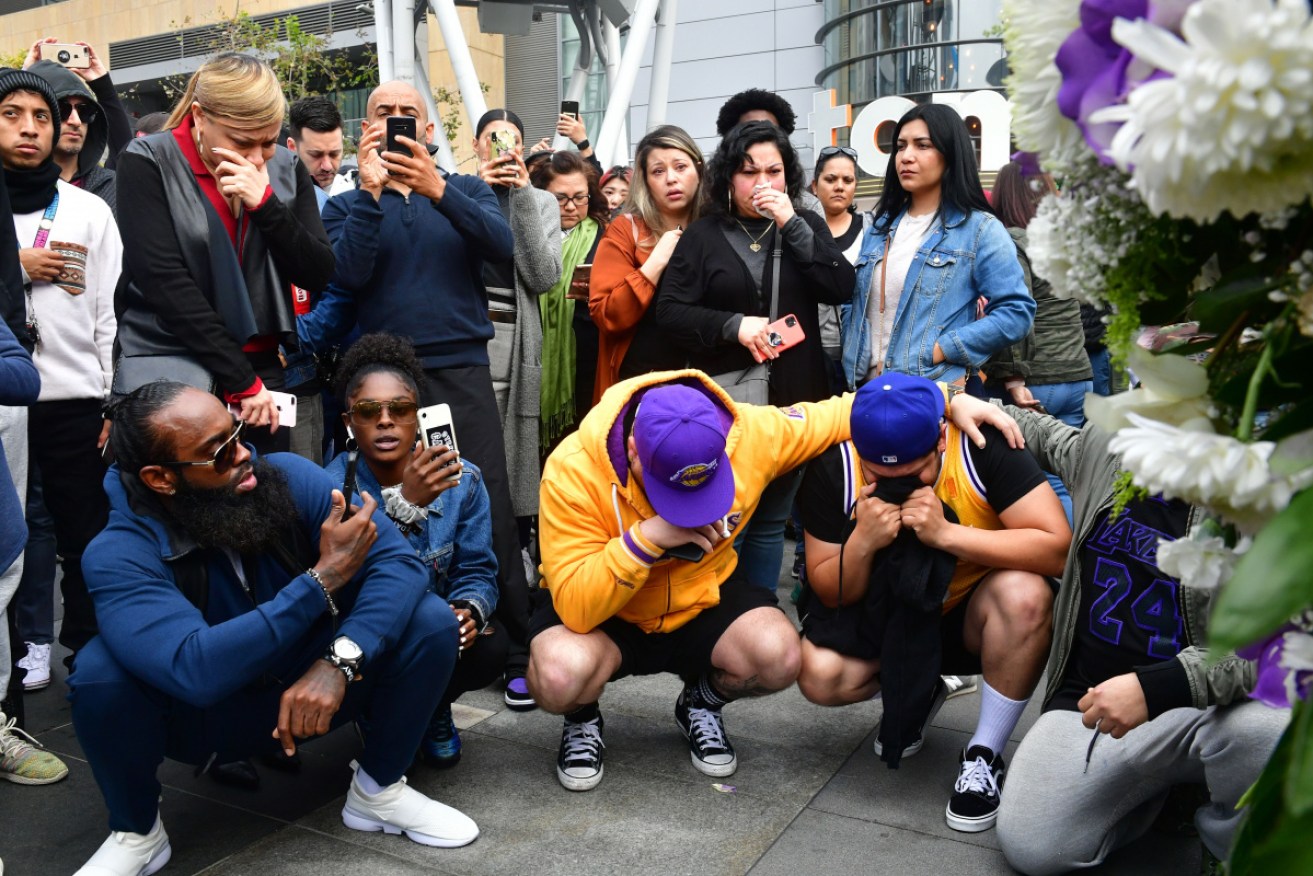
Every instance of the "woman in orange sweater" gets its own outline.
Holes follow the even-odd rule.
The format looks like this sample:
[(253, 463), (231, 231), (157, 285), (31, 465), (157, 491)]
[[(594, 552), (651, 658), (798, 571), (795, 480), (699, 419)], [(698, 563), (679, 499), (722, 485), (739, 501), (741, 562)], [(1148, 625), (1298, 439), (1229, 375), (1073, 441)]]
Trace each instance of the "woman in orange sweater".
[(683, 367), (685, 356), (660, 336), (650, 310), (659, 282), (684, 229), (700, 217), (703, 194), (703, 158), (694, 140), (681, 128), (668, 125), (656, 128), (639, 141), (629, 197), (599, 243), (591, 272), (589, 311), (599, 333), (599, 354), (594, 402), (617, 380), (654, 370)]

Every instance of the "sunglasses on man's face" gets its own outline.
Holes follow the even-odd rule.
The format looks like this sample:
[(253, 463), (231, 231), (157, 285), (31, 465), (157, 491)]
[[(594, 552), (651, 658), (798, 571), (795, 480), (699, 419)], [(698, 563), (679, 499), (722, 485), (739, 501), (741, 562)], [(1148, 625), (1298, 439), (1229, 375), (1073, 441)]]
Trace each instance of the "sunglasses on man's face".
[(231, 470), (236, 460), (237, 450), (240, 445), (242, 436), (247, 425), (245, 421), (234, 419), (234, 429), (227, 439), (220, 445), (209, 460), (201, 461), (171, 461), (159, 463), (161, 465), (172, 467), (212, 466), (216, 475), (222, 475)]
[(418, 405), (415, 401), (394, 401), (382, 402), (371, 400), (361, 400), (352, 405), (349, 411), (352, 421), (361, 425), (375, 423), (380, 419), (383, 409), (387, 409), (391, 420), (398, 422), (415, 422)]
[(57, 102), (61, 120), (68, 121), (76, 108), (81, 124), (88, 125), (93, 123), (100, 111), (93, 103), (85, 102), (76, 104), (69, 100), (61, 100)]

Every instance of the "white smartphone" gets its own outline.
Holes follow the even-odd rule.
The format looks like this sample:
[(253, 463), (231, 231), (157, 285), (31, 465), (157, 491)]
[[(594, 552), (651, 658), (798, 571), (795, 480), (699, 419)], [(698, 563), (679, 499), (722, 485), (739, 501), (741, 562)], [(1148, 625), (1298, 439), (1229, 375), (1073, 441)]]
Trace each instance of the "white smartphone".
[[(297, 397), (293, 394), (273, 390), (269, 390), (270, 394), (274, 401), (279, 414), (279, 427), (295, 427), (297, 423)], [(227, 408), (235, 416), (241, 417), (241, 407), (239, 403), (230, 403)]]
[[(453, 419), (449, 405), (441, 403), (421, 408), (418, 412), (418, 422), (420, 437), (424, 447), (444, 446), (459, 453)], [(459, 481), (459, 473), (452, 479)]]

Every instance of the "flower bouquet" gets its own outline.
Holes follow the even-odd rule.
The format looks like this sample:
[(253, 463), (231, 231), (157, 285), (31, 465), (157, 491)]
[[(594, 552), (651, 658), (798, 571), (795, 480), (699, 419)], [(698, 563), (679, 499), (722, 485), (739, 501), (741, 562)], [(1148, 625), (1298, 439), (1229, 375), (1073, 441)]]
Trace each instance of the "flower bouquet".
[[(1290, 726), (1246, 800), (1249, 814), (1235, 842), (1229, 868), (1236, 873), (1313, 873), (1313, 705), (1313, 469), (1313, 305), (1313, 2), (1307, 0), (1005, 0), (1004, 36), (1010, 62), (1014, 136), (1022, 149), (1038, 153), (1063, 190), (1045, 199), (1029, 228), (1032, 268), (1059, 293), (1110, 308), (1109, 344), (1142, 382), (1142, 389), (1109, 398), (1090, 397), (1086, 416), (1116, 434), (1111, 448), (1122, 456), (1122, 489), (1182, 498), (1207, 510), (1207, 519), (1180, 541), (1160, 547), (1159, 566), (1189, 586), (1217, 589), (1209, 635), (1213, 660), (1232, 650), (1258, 662), (1257, 699), (1294, 707)], [(1165, 334), (1153, 353), (1136, 341), (1143, 328), (1184, 324), (1189, 328)]]

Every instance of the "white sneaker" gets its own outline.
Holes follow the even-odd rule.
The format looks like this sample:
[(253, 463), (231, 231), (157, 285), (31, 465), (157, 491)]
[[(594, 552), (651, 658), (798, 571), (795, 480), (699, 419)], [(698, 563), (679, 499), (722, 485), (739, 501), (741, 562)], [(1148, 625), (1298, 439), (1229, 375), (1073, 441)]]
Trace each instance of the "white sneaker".
[(171, 858), (171, 845), (158, 815), (155, 824), (150, 833), (145, 835), (128, 832), (113, 832), (92, 857), (74, 876), (150, 876), (165, 866)]
[[(474, 841), (480, 833), (476, 823), (458, 810), (436, 801), (409, 787), (405, 776), (374, 796), (366, 795), (354, 777), (342, 813), (343, 823), (351, 829), (395, 835), (404, 834), (413, 841), (429, 846), (452, 848), (464, 846)], [(353, 761), (352, 765), (358, 774), (360, 766)]]
[(50, 684), (50, 658), (52, 645), (48, 644), (37, 644), (26, 642), (27, 655), (18, 661), (16, 665), (26, 671), (23, 681), (24, 690), (31, 691), (43, 689)]
[(946, 675), (941, 677), (948, 689), (947, 699), (971, 694), (978, 691), (978, 682), (979, 676), (975, 675), (966, 676)]

